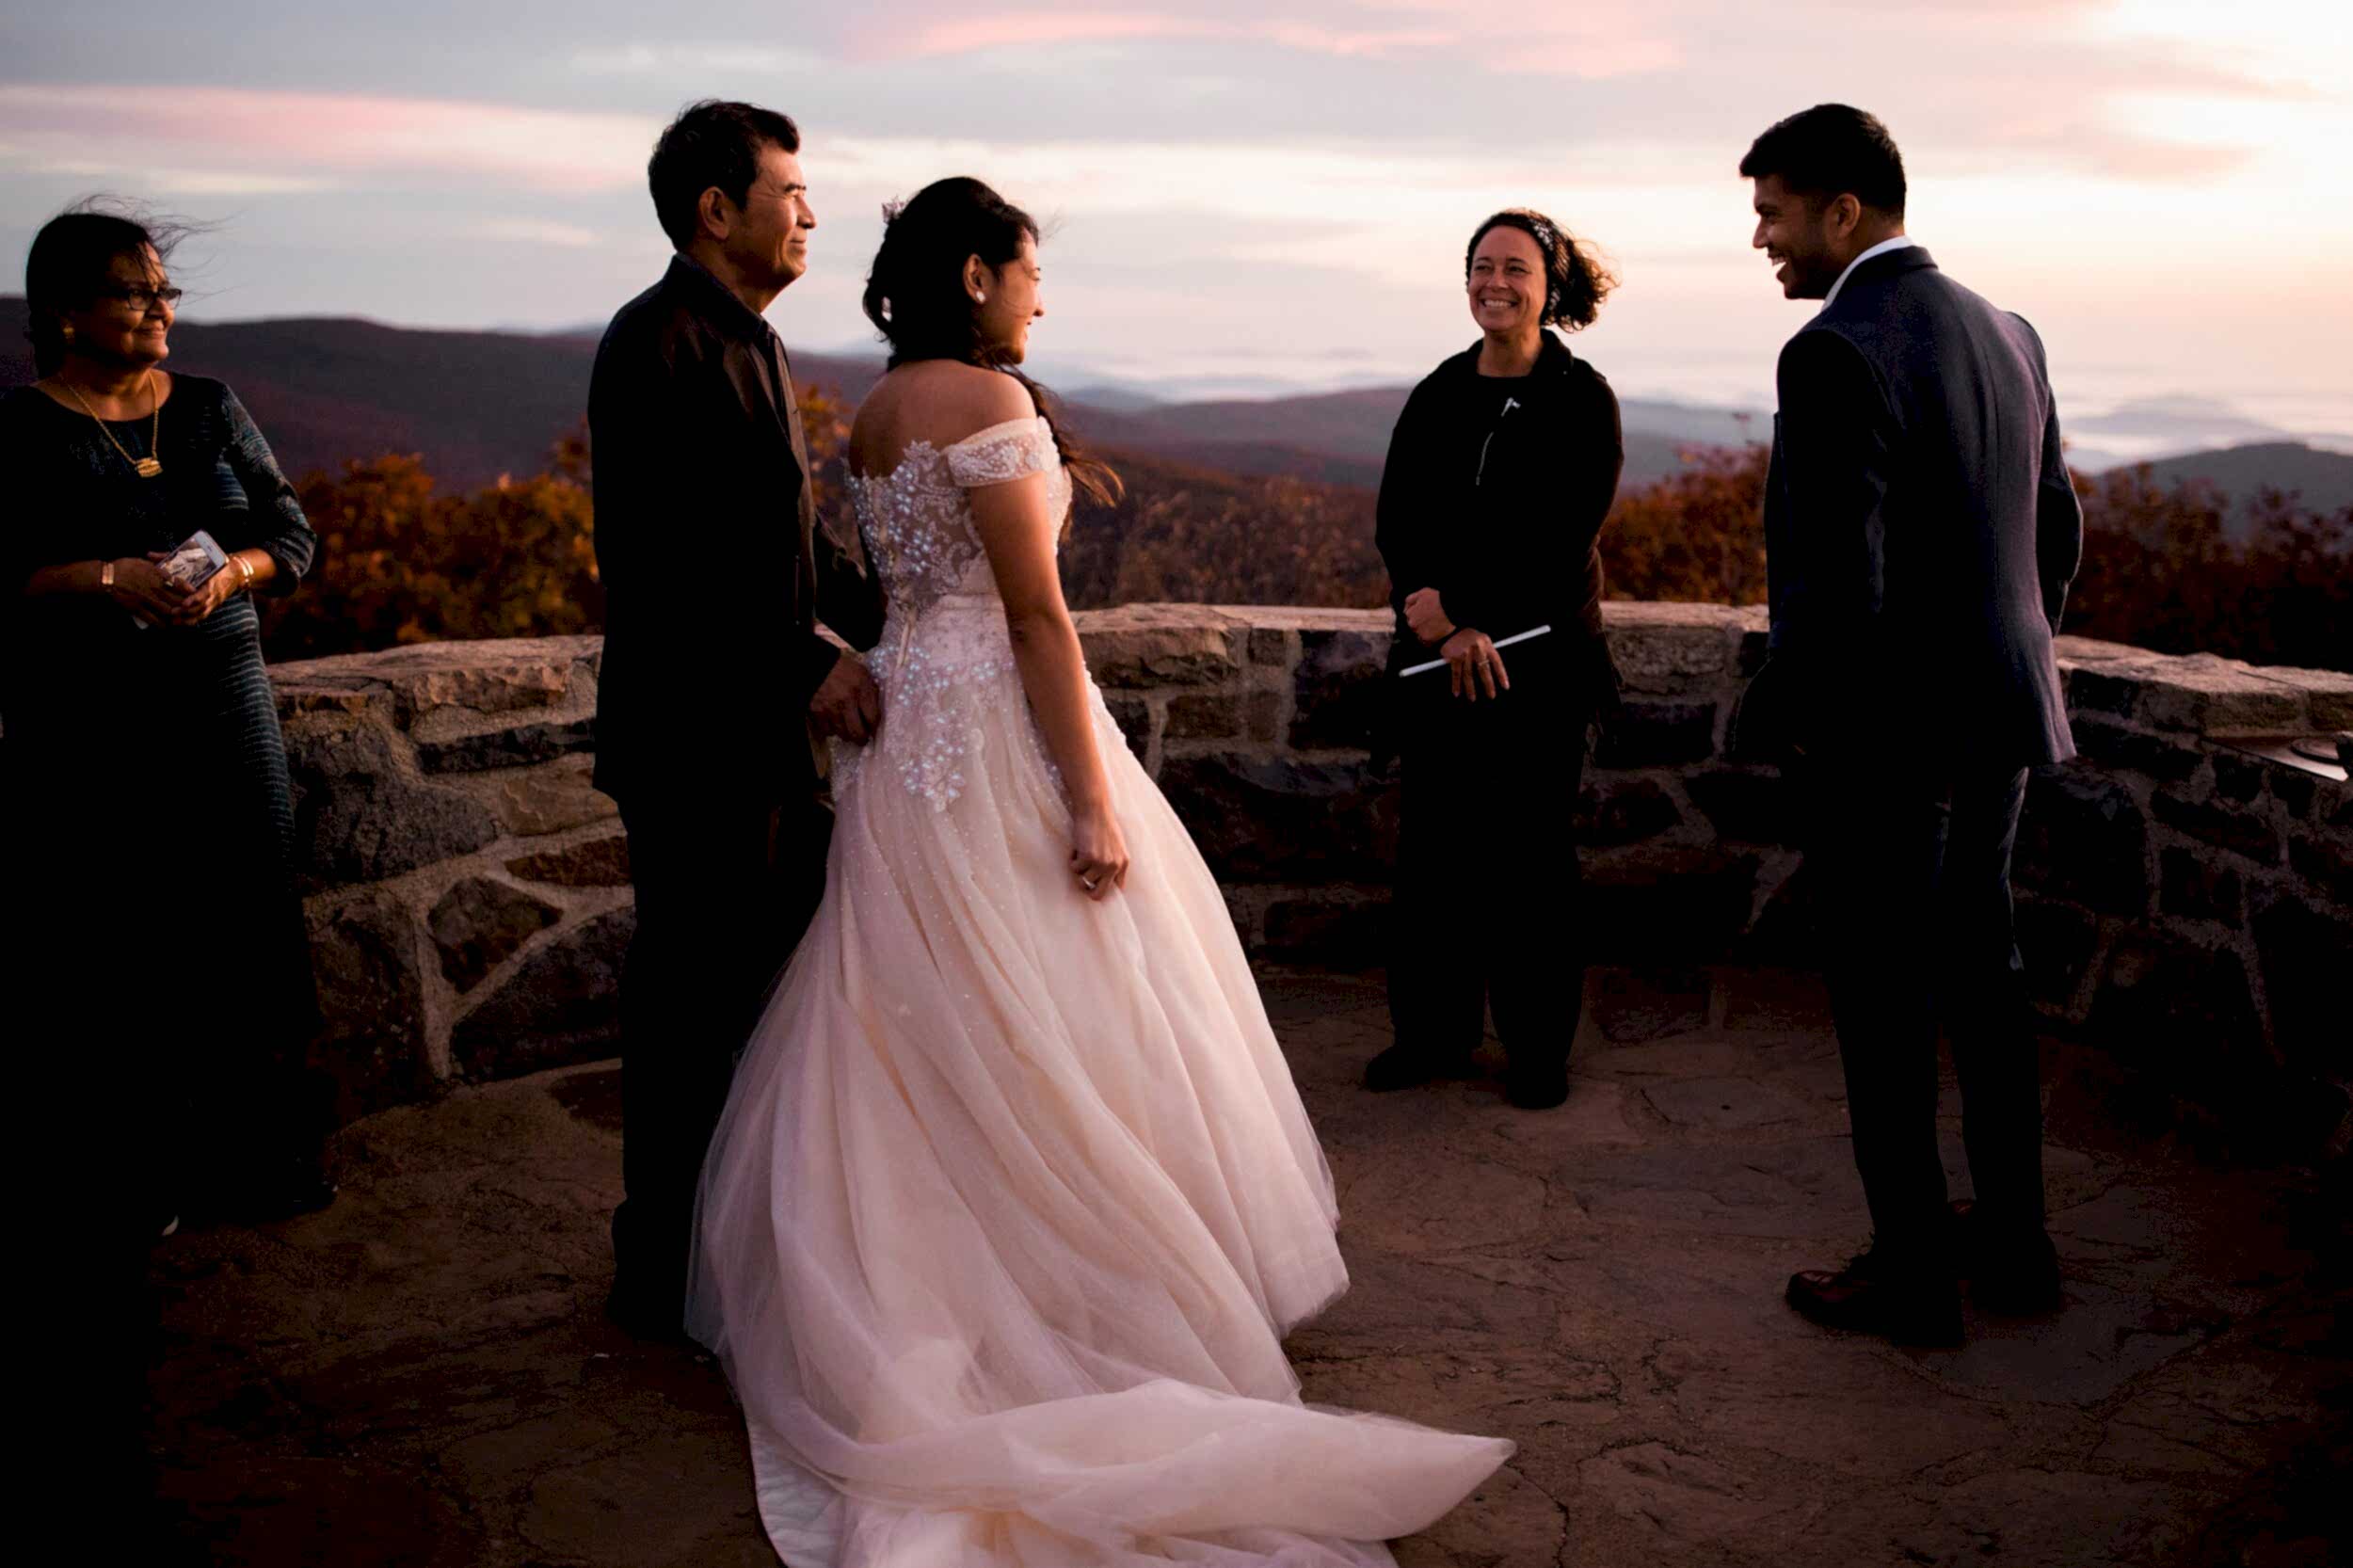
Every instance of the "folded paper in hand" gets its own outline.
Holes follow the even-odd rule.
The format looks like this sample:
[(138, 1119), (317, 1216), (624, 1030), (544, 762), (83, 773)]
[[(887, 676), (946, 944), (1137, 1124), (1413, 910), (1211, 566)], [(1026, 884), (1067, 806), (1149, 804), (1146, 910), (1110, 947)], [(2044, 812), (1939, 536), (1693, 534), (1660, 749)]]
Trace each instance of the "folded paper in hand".
[[(157, 564), (165, 575), (191, 592), (200, 587), (228, 565), (229, 556), (207, 531), (199, 530), (174, 548), (167, 559)], [(135, 613), (134, 619), (143, 628), (152, 625), (151, 620)]]

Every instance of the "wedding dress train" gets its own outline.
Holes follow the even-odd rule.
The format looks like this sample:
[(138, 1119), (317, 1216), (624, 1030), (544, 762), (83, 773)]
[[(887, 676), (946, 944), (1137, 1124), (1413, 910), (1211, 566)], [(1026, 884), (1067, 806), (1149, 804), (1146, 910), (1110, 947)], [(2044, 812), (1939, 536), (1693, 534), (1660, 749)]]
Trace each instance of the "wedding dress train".
[(850, 481), (869, 557), (888, 591), (889, 616), (872, 660), (887, 714), (872, 746), (836, 749), (837, 822), (824, 902), (747, 1047), (704, 1170), (689, 1327), (726, 1366), (749, 1426), (762, 1522), (792, 1568), (1134, 1568), (1144, 1563), (1356, 1568), (1391, 1561), (1380, 1541), (1423, 1528), (1503, 1463), (1511, 1444), (1303, 1405), (1280, 1337), (1346, 1289), (1332, 1182), (1212, 876), (1095, 694), (1093, 721), (1133, 863), (1124, 891), (1099, 904), (1081, 896), (1067, 868), (1071, 816), (1029, 708), (964, 490), (1044, 472), (1061, 514), (1070, 491), (1045, 422), (1022, 419), (938, 450), (919, 443), (888, 475)]

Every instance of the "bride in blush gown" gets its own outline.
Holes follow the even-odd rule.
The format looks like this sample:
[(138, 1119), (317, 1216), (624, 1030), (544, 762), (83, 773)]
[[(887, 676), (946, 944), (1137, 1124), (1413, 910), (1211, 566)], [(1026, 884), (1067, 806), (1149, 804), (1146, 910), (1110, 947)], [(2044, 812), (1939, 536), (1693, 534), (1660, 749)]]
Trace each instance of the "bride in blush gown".
[(1040, 296), (1033, 222), (978, 181), (935, 183), (891, 215), (865, 302), (895, 352), (852, 432), (850, 494), (889, 608), (873, 661), (886, 717), (869, 748), (836, 753), (837, 822), (824, 901), (747, 1047), (704, 1169), (688, 1328), (721, 1358), (746, 1416), (762, 1523), (792, 1568), (1142, 1568), (1142, 1564), (1358, 1568), (1392, 1561), (1381, 1542), (1426, 1528), (1505, 1461), (1510, 1443), (1304, 1405), (1280, 1337), (1346, 1289), (1332, 1182), (1215, 884), (1177, 819), (1131, 756), (1085, 671), (1053, 560), (1075, 486), (1115, 486), (1107, 470), (1067, 451), (1017, 365)]

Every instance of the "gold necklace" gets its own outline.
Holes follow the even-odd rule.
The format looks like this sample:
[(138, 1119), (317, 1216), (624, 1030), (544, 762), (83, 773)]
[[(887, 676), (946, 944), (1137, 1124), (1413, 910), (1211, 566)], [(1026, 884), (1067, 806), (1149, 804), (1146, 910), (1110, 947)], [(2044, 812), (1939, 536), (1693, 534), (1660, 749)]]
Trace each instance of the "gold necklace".
[(150, 456), (136, 457), (121, 444), (104, 420), (100, 417), (74, 386), (61, 376), (57, 379), (99, 426), (109, 441), (142, 479), (159, 476), (163, 469), (159, 457), (160, 395), (155, 393), (152, 381), (153, 370), (147, 372), (144, 383), (154, 397)]

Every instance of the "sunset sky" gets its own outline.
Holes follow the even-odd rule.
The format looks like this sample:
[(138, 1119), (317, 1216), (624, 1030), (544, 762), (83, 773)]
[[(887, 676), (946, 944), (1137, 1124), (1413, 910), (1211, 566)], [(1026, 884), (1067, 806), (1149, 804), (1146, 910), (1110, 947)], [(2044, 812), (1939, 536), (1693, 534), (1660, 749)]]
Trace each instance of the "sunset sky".
[(1879, 111), (1903, 146), (1913, 186), (1910, 228), (1953, 274), (2041, 328), (2063, 401), (2091, 415), (2134, 399), (2201, 396), (2296, 431), (2353, 433), (2353, 27), (2346, 0), (1790, 0), (1772, 6), (1686, 0), (1560, 6), (1395, 0), (1097, 7), (1033, 0), (846, 5), (398, 0), (365, 7), (259, 0), (217, 7), (82, 0), (11, 7), (0, 27), (0, 235), (11, 276), (37, 223), (80, 194), (122, 191), (220, 225), (186, 254), (192, 319), (332, 312), (413, 325), (553, 327), (599, 321), (655, 274), (666, 252), (642, 185), (649, 141), (680, 103), (701, 94), (749, 97), (796, 117), (820, 221), (813, 271), (770, 314), (794, 345), (839, 350), (866, 339), (855, 301), (886, 200), (945, 173), (978, 173), (1049, 222), (1043, 368), (1169, 387), (1325, 384), (1415, 375), (1473, 336), (1460, 297), (1461, 248), (1477, 219), (1499, 204), (1533, 203), (1603, 246), (1626, 280), (1580, 347), (1626, 394), (1766, 404), (1773, 353), (1808, 307), (1783, 301), (1749, 239), (1748, 189), (1734, 168), (1753, 134), (1790, 110), (1834, 98)]

